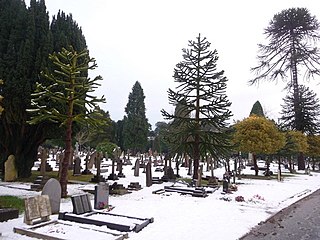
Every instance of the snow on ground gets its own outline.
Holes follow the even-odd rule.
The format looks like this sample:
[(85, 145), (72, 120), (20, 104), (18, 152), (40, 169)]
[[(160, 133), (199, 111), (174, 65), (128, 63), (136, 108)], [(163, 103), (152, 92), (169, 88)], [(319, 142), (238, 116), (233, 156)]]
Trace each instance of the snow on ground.
[[(154, 222), (149, 224), (140, 233), (129, 232), (129, 239), (135, 240), (162, 239), (173, 240), (181, 239), (185, 240), (198, 239), (234, 240), (239, 238), (260, 222), (265, 220), (275, 213), (320, 188), (320, 173), (313, 173), (310, 177), (303, 172), (289, 177), (285, 177), (281, 183), (276, 180), (256, 180), (244, 179), (236, 180), (238, 191), (224, 195), (221, 187), (205, 198), (193, 197), (189, 195), (181, 195), (177, 193), (152, 194), (153, 191), (172, 185), (173, 183), (154, 184), (150, 187), (146, 187), (146, 177), (140, 168), (140, 177), (133, 177), (132, 166), (124, 166), (124, 173), (127, 177), (116, 181), (126, 187), (131, 182), (139, 182), (144, 189), (120, 196), (110, 196), (109, 203), (116, 208), (110, 212), (114, 213), (143, 218), (154, 218)], [(24, 183), (12, 183), (0, 182), (0, 195), (11, 195), (25, 197), (41, 194), (38, 192), (23, 190), (30, 189), (30, 184)], [(0, 230), (3, 239), (33, 239), (13, 232), (13, 226), (27, 227), (23, 222), (23, 214), (16, 219), (0, 223)], [(70, 195), (82, 193), (84, 189), (94, 189), (95, 184), (68, 184), (68, 191)], [(72, 212), (72, 205), (70, 199), (62, 199), (60, 212)], [(75, 230), (72, 238), (85, 237), (83, 232)], [(219, 169), (213, 173), (221, 179), (225, 170)], [(186, 168), (180, 168), (180, 175), (187, 177), (187, 172)], [(245, 201), (241, 202), (234, 201), (236, 196), (242, 196)], [(152, 171), (153, 176), (161, 177), (164, 173)], [(248, 167), (243, 172), (253, 174), (253, 170)], [(110, 166), (108, 172), (102, 173), (106, 178), (111, 172)], [(92, 237), (92, 231), (87, 231), (87, 237)], [(57, 219), (57, 215), (52, 215), (51, 220)], [(205, 172), (204, 175), (210, 175), (210, 172)], [(93, 206), (93, 195), (91, 195), (92, 204)], [(110, 185), (114, 181), (108, 181)]]

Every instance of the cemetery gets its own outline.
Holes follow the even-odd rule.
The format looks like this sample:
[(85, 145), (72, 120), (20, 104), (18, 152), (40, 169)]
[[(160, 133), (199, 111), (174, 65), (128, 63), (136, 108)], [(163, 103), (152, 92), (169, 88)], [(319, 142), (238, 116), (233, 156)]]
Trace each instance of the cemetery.
[[(0, 218), (3, 224), (11, 221), (20, 222), (12, 227), (12, 233), (6, 231), (0, 234), (21, 234), (27, 236), (31, 239), (37, 238), (44, 239), (73, 239), (80, 235), (89, 235), (97, 239), (149, 239), (155, 229), (164, 225), (162, 217), (157, 212), (162, 210), (169, 211), (173, 206), (177, 211), (187, 201), (196, 201), (209, 210), (214, 201), (217, 206), (224, 202), (231, 204), (235, 203), (246, 212), (259, 206), (263, 209), (272, 207), (264, 200), (269, 197), (270, 191), (263, 187), (250, 197), (244, 190), (253, 184), (252, 180), (247, 180), (226, 173), (224, 167), (214, 169), (214, 177), (210, 176), (212, 172), (209, 166), (207, 170), (206, 162), (202, 162), (199, 171), (199, 176), (198, 180), (188, 181), (188, 167), (179, 167), (179, 174), (185, 178), (177, 178), (175, 173), (178, 169), (169, 167), (177, 164), (161, 160), (161, 156), (149, 157), (132, 157), (130, 164), (124, 164), (111, 159), (101, 158), (99, 162), (92, 163), (82, 154), (79, 161), (75, 160), (70, 170), (76, 178), (87, 172), (91, 173), (88, 182), (77, 181), (73, 180), (68, 185), (69, 196), (66, 200), (61, 198), (61, 187), (59, 181), (53, 178), (48, 178), (46, 170), (50, 171), (57, 171), (56, 160), (50, 157), (35, 164), (34, 171), (40, 172), (46, 180), (39, 189), (32, 186), (36, 183), (17, 184), (13, 182), (0, 182), (0, 188), (9, 191), (26, 191), (28, 196), (24, 197), (25, 203), (25, 212), (20, 216), (16, 210), (6, 209), (1, 209)], [(278, 204), (283, 207), (295, 200), (310, 194), (313, 190), (302, 187), (289, 192), (290, 196), (282, 199)], [(261, 172), (261, 177), (265, 179), (260, 181), (271, 181), (273, 188), (280, 188), (285, 182), (278, 181), (276, 177), (267, 179)], [(312, 179), (320, 177), (317, 173), (306, 174), (301, 175)], [(250, 165), (242, 170), (244, 175), (252, 171)], [(166, 234), (159, 233), (160, 237), (154, 239), (162, 239)], [(48, 165), (52, 168), (40, 168), (44, 165)], [(276, 171), (276, 166), (272, 165), (271, 170)], [(315, 184), (311, 188), (316, 189), (319, 184)], [(101, 171), (102, 164), (107, 171)], [(151, 202), (140, 201), (144, 198)], [(285, 167), (281, 171), (286, 172)]]

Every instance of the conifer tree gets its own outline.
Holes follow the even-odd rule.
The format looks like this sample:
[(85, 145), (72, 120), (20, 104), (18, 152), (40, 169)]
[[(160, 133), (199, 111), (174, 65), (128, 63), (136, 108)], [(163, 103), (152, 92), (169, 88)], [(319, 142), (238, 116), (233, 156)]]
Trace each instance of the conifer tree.
[(265, 117), (263, 109), (260, 102), (258, 101), (256, 101), (251, 110), (250, 115), (250, 116), (254, 114), (258, 116)]
[[(2, 90), (3, 102), (3, 106), (6, 110), (2, 115), (0, 122), (0, 168), (4, 169), (4, 162), (10, 154), (14, 154), (19, 177), (29, 177), (31, 173), (31, 169), (37, 157), (37, 152), (39, 145), (49, 138), (61, 136), (62, 132), (57, 130), (58, 125), (48, 122), (43, 122), (38, 124), (32, 125), (27, 124), (28, 116), (25, 110), (30, 107), (31, 93), (35, 90), (36, 82), (44, 84), (47, 82), (39, 73), (46, 68), (53, 68), (49, 64), (48, 55), (59, 45), (59, 52), (64, 44), (72, 45), (82, 47), (77, 51), (85, 49), (85, 39), (78, 25), (73, 21), (71, 16), (60, 17), (58, 21), (61, 27), (53, 31), (49, 28), (50, 23), (44, 0), (31, 0), (29, 9), (22, 0), (2, 0), (0, 3), (0, 79), (6, 80)], [(62, 36), (66, 42), (58, 42), (56, 35)], [(64, 31), (59, 29), (68, 29), (68, 34)], [(56, 25), (53, 22), (52, 27)]]
[(189, 49), (183, 49), (183, 61), (177, 64), (174, 70), (174, 80), (178, 85), (175, 91), (169, 88), (168, 93), (169, 103), (176, 106), (180, 105), (185, 114), (179, 115), (170, 113), (164, 110), (160, 111), (166, 120), (174, 120), (175, 124), (183, 126), (183, 133), (176, 134), (184, 134), (183, 139), (186, 139), (185, 145), (189, 145), (184, 149), (189, 149), (188, 154), (193, 157), (194, 165), (193, 178), (197, 180), (200, 156), (206, 152), (210, 152), (212, 156), (220, 156), (228, 153), (229, 147), (229, 139), (226, 133), (227, 121), (231, 115), (229, 108), (231, 104), (228, 100), (225, 94), (227, 79), (224, 75), (224, 71), (217, 71), (217, 65), (218, 55), (216, 50), (212, 51), (209, 49), (211, 44), (199, 34), (195, 41), (189, 41)]
[(137, 153), (138, 151), (143, 152), (146, 150), (148, 133), (150, 126), (146, 117), (146, 110), (144, 100), (145, 98), (143, 90), (138, 80), (133, 86), (132, 91), (129, 95), (127, 104), (125, 110), (126, 116), (124, 117), (123, 134), (124, 148), (127, 150), (132, 150), (133, 154)]
[(1, 31), (0, 38), (0, 78), (5, 80), (5, 84), (3, 87), (3, 95), (4, 99), (3, 104), (6, 110), (0, 120), (0, 154), (1, 168), (3, 168), (3, 163), (10, 154), (14, 154), (19, 177), (28, 177), (31, 173), (31, 169), (35, 160), (37, 159), (37, 151), (38, 147), (45, 139), (45, 130), (42, 124), (38, 125), (30, 126), (26, 123), (28, 116), (25, 110), (30, 106), (30, 96), (35, 87), (35, 81), (41, 81), (40, 72), (46, 65), (50, 46), (49, 39), (49, 18), (46, 11), (44, 0), (37, 1), (33, 0), (30, 3), (30, 7), (27, 9), (23, 1), (16, 0), (8, 1), (5, 0), (0, 2), (0, 27)]
[(311, 90), (307, 87), (303, 85), (299, 85), (298, 105), (299, 111), (296, 116), (294, 111), (295, 105), (294, 92), (291, 90), (287, 96), (283, 99), (284, 103), (281, 105), (282, 107), (280, 122), (281, 126), (285, 129), (290, 130), (296, 130), (300, 129), (300, 131), (304, 133), (313, 135), (319, 133), (320, 127), (319, 128), (320, 107), (319, 100), (316, 95), (316, 93)]

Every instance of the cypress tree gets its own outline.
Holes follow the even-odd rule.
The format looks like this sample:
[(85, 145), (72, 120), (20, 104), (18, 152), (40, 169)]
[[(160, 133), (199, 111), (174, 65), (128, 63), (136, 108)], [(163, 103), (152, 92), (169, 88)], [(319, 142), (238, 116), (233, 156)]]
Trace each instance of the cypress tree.
[(42, 68), (46, 65), (46, 61), (49, 51), (48, 47), (49, 20), (44, 2), (32, 0), (28, 9), (22, 1), (14, 0), (12, 1), (1, 1), (0, 14), (2, 19), (0, 24), (1, 32), (0, 49), (1, 47), (0, 66), (0, 78), (5, 81), (3, 92), (4, 98), (4, 106), (6, 110), (1, 119), (0, 130), (1, 140), (0, 138), (1, 152), (1, 159), (2, 164), (10, 154), (14, 154), (19, 177), (26, 177), (30, 175), (33, 163), (37, 158), (37, 147), (45, 140), (43, 128), (41, 125), (30, 126), (26, 123), (28, 116), (25, 110), (30, 106), (30, 96), (34, 88), (35, 81), (40, 81), (39, 74)]
[[(49, 17), (46, 8), (44, 0), (30, 0), (30, 8), (26, 8), (24, 1), (18, 0), (1, 0), (0, 5), (0, 77), (5, 83), (1, 88), (1, 94), (4, 98), (2, 105), (5, 109), (0, 120), (0, 168), (4, 169), (4, 162), (10, 154), (14, 154), (19, 177), (28, 177), (31, 173), (31, 169), (35, 160), (37, 159), (37, 150), (39, 145), (49, 138), (62, 136), (62, 131), (57, 131), (58, 125), (48, 122), (44, 122), (30, 126), (27, 122), (29, 116), (25, 110), (30, 108), (31, 94), (35, 89), (35, 83), (38, 82), (46, 86), (46, 80), (41, 77), (40, 72), (48, 68), (50, 69), (54, 67), (48, 63), (48, 57), (50, 52), (54, 51), (58, 52), (64, 47), (71, 45), (78, 51), (85, 49), (86, 47), (85, 39), (80, 29), (72, 17), (61, 13), (54, 20), (50, 27)], [(65, 41), (61, 41), (55, 36), (63, 36)], [(57, 21), (62, 28), (54, 28)], [(87, 71), (82, 74), (87, 77)]]
[(123, 134), (124, 148), (127, 150), (132, 150), (134, 155), (137, 151), (143, 152), (146, 150), (148, 133), (149, 127), (148, 120), (146, 117), (146, 110), (144, 100), (145, 98), (143, 90), (138, 80), (133, 86), (132, 91), (129, 95), (128, 102), (125, 108), (126, 115), (124, 119), (124, 126)]
[(253, 115), (253, 114), (261, 117), (265, 117), (263, 109), (259, 101), (256, 101), (253, 106), (252, 108), (249, 116)]

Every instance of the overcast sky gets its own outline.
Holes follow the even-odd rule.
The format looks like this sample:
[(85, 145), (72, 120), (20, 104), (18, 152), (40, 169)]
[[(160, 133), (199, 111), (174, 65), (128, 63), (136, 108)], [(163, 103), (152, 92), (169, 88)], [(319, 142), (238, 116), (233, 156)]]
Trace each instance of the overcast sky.
[[(97, 92), (97, 96), (105, 95), (108, 102), (101, 107), (110, 113), (112, 120), (121, 120), (125, 114), (124, 110), (128, 100), (128, 96), (135, 82), (139, 81), (144, 91), (146, 108), (146, 115), (152, 125), (159, 121), (164, 121), (160, 112), (161, 108), (173, 113), (173, 107), (169, 105), (167, 91), (169, 87), (174, 89), (176, 85), (172, 76), (175, 65), (183, 60), (182, 55), (182, 48), (188, 48), (188, 40), (195, 40), (200, 32), (211, 44), (211, 49), (218, 51), (219, 59), (217, 63), (217, 70), (224, 70), (228, 79), (227, 90), (228, 99), (232, 102), (231, 110), (233, 114), (232, 120), (241, 120), (248, 116), (254, 103), (259, 100), (268, 116), (277, 120), (281, 107), (282, 99), (287, 93), (283, 90), (284, 84), (278, 83), (261, 82), (258, 86), (248, 86), (248, 80), (254, 78), (249, 68), (257, 66), (257, 44), (265, 42), (263, 32), (275, 14), (282, 10), (294, 7), (305, 7), (320, 20), (320, 1), (316, 0), (223, 0), (157, 0), (46, 0), (46, 5), (50, 16), (56, 15), (59, 9), (67, 13), (72, 13), (74, 19), (81, 27), (86, 39), (90, 55), (97, 60), (98, 68), (91, 72), (91, 76), (101, 75), (103, 78), (102, 85)], [(309, 87), (319, 94), (319, 85)], [(315, 82), (320, 83), (320, 78), (316, 78)]]

